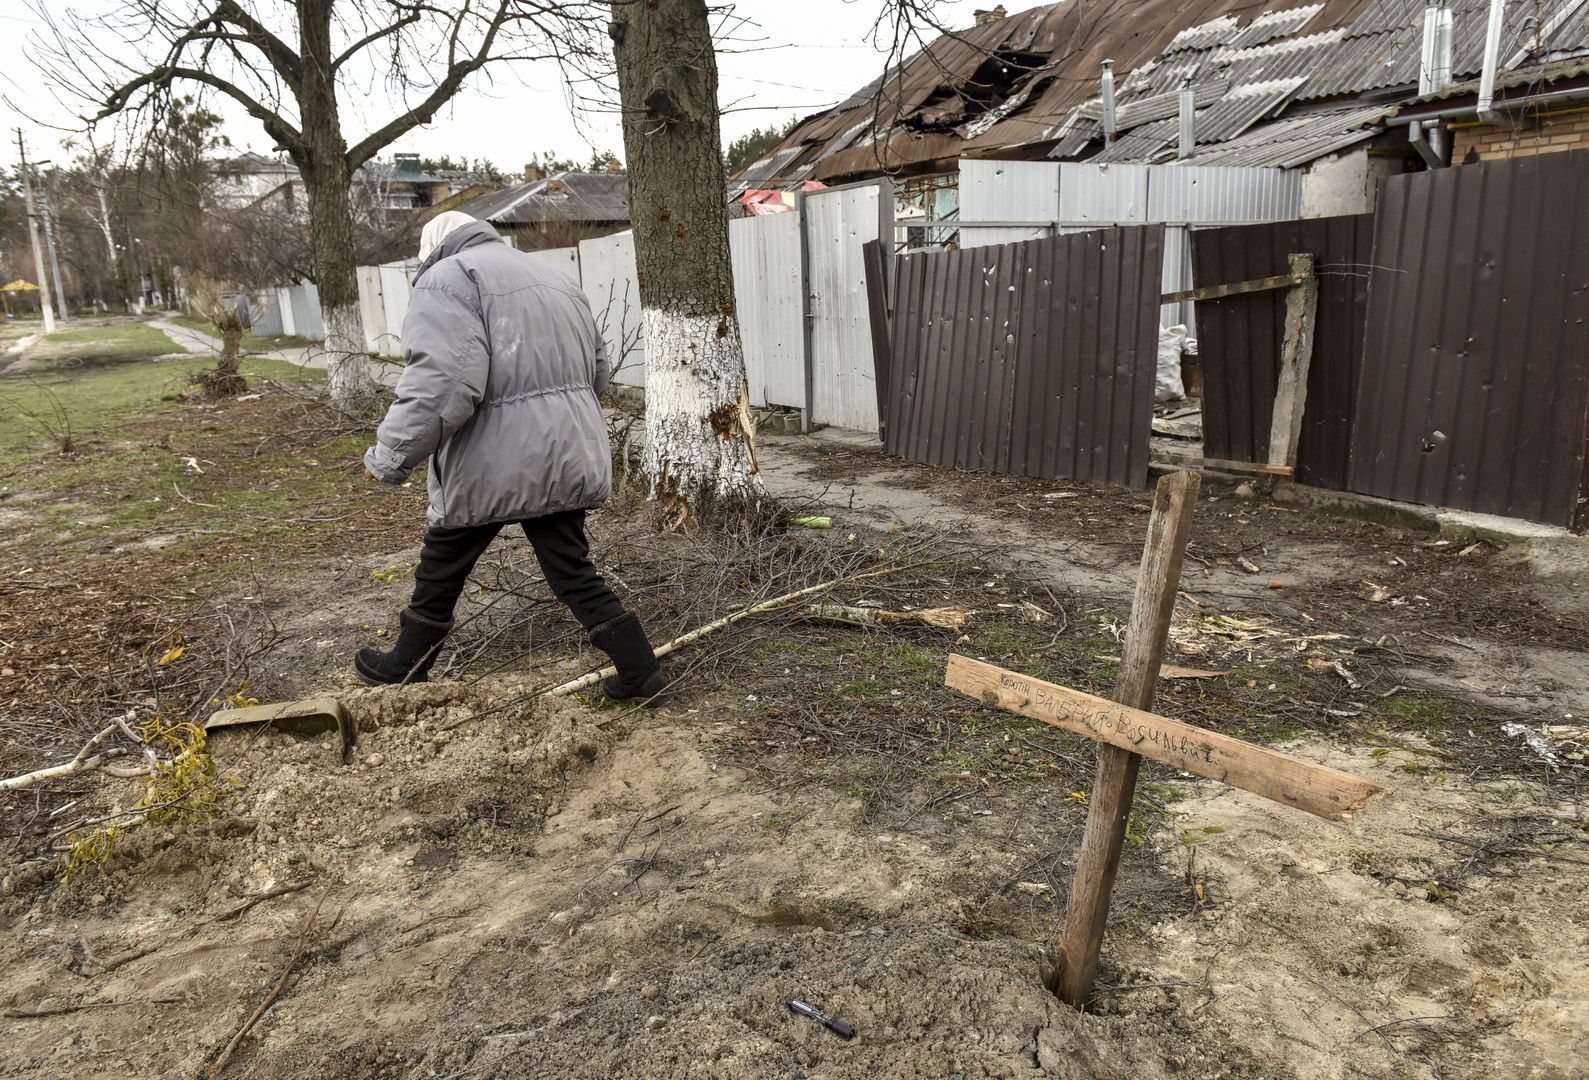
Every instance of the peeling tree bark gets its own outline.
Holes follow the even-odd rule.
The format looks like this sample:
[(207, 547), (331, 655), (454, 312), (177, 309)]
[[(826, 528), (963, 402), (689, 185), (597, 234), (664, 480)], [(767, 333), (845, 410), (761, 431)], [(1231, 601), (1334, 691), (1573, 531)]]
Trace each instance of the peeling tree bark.
[(654, 497), (674, 504), (685, 518), (706, 502), (747, 500), (760, 492), (740, 330), (736, 313), (729, 251), (725, 175), (721, 156), (715, 56), (705, 0), (646, 0), (613, 4), (610, 30), (617, 62), (636, 257), (646, 348), (646, 469)]

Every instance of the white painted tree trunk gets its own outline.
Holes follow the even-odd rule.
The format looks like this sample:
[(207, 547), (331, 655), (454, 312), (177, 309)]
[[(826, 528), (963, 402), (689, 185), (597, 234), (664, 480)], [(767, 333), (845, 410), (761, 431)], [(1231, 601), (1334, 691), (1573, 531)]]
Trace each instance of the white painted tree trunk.
[(369, 357), (366, 350), (361, 317), (357, 305), (344, 305), (336, 308), (324, 308), (322, 313), (326, 334), (324, 348), (327, 354), (328, 387), (332, 401), (345, 407), (357, 407), (370, 401), (377, 387), (371, 374)]
[(645, 331), (647, 448), (645, 464), (653, 495), (686, 521), (701, 503), (742, 502), (762, 492), (755, 461), (743, 352), (733, 292), (714, 50), (706, 0), (647, 0), (646, 4), (613, 2), (611, 27), (621, 98), (637, 271)]
[(720, 499), (745, 499), (761, 491), (754, 455), (754, 425), (750, 415), (741, 340), (737, 319), (693, 317), (650, 308), (643, 313), (646, 347), (646, 472), (653, 480), (653, 494), (666, 498), (681, 492), (691, 498), (704, 495)]

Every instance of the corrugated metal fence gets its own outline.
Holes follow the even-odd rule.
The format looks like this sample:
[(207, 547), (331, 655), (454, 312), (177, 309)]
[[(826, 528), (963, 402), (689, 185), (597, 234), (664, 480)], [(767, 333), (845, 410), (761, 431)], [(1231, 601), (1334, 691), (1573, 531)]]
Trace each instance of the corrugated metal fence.
[(1589, 209), (1584, 194), (1589, 152), (1569, 152), (1399, 176), (1382, 182), (1377, 210), (1363, 370), (1351, 450), (1352, 489), (1393, 499), (1513, 516), (1562, 525), (1583, 524), (1589, 488), (1584, 459), (1589, 430)]
[(1046, 478), (1069, 478), (1140, 487), (1146, 482), (1157, 334), (1157, 301), (1162, 270), (1162, 226), (1110, 229), (952, 252), (905, 255), (896, 265), (886, 448), (909, 459), (959, 469), (985, 469)]
[[(1191, 289), (1192, 269), (1186, 234), (1195, 226), (1295, 219), (1301, 211), (1301, 176), (1295, 170), (1173, 165), (1092, 164), (1081, 162), (1013, 162), (970, 160), (960, 162), (961, 221), (1048, 222), (1054, 232), (1067, 233), (1107, 226), (1158, 223), (1165, 225), (1163, 292)], [(961, 231), (961, 247), (988, 246), (1045, 234), (1043, 230), (1028, 226), (1016, 228), (966, 228)], [(1160, 317), (1161, 326), (1182, 323), (1195, 328), (1192, 304), (1165, 305)]]
[[(803, 211), (730, 221), (730, 241), (737, 305), (752, 405), (805, 408), (810, 397), (812, 423), (877, 431), (878, 403), (872, 360), (872, 332), (862, 252), (864, 243), (891, 235), (892, 196), (887, 180), (812, 192)], [(573, 275), (591, 301), (612, 357), (623, 357), (613, 381), (637, 387), (645, 386), (645, 341), (631, 231), (581, 242), (578, 248), (549, 249), (528, 253)], [(401, 352), (400, 329), (417, 265), (406, 263), (359, 269), (361, 311), (368, 348), (390, 354)], [(809, 354), (812, 388), (807, 388)]]
[[(1348, 485), (1348, 454), (1362, 351), (1373, 240), (1373, 214), (1198, 230), (1192, 233), (1193, 276), (1198, 285), (1230, 284), (1287, 274), (1289, 253), (1314, 254), (1319, 286), (1317, 314), (1296, 475), (1304, 483), (1340, 490)], [(1279, 289), (1197, 302), (1199, 357), (1203, 373), (1202, 421), (1205, 456), (1215, 459), (1266, 462), (1285, 320), (1286, 290)]]
[(325, 335), (317, 287), (312, 282), (295, 285), (263, 289), (248, 294), (251, 333), (261, 337), (288, 335), (295, 335), (311, 340), (323, 340)]

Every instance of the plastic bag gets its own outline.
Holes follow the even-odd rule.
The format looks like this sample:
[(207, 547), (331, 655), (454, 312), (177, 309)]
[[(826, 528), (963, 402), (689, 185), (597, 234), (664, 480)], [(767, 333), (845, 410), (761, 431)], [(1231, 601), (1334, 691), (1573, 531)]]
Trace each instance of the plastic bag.
[(1185, 395), (1181, 372), (1181, 357), (1188, 340), (1188, 328), (1184, 325), (1178, 324), (1173, 326), (1161, 328), (1159, 336), (1155, 385), (1155, 401), (1162, 402), (1183, 399)]

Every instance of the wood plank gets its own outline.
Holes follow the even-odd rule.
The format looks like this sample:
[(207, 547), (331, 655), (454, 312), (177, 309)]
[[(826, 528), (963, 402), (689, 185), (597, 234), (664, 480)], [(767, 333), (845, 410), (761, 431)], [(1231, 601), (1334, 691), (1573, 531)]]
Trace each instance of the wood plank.
[(1236, 283), (1201, 287), (1161, 295), (1160, 304), (1167, 304), (1191, 301), (1208, 301), (1257, 292), (1291, 287), (1300, 284), (1299, 279), (1293, 273)]
[(1116, 746), (1127, 748), (1181, 770), (1239, 787), (1272, 800), (1329, 819), (1344, 821), (1380, 788), (1360, 778), (1196, 726), (1015, 673), (959, 655), (950, 656), (946, 685), (987, 703)]
[(1192, 470), (1199, 469), (1236, 472), (1249, 472), (1267, 475), (1288, 476), (1294, 475), (1295, 467), (1178, 455), (1171, 453), (1160, 453), (1154, 458), (1154, 463)]
[[(1091, 996), (1114, 883), (1141, 759), (1132, 745), (1107, 744), (1101, 747), (1086, 823), (1068, 901), (1053, 976), (1053, 990), (1074, 1007), (1081, 1008)], [(1122, 705), (1146, 710), (1152, 706), (1166, 644), (1199, 485), (1197, 474), (1180, 472), (1160, 478), (1155, 489), (1154, 502), (1113, 696)]]
[(1300, 280), (1287, 294), (1285, 323), (1281, 354), (1281, 369), (1278, 377), (1269, 438), (1268, 463), (1272, 466), (1293, 467), (1296, 462), (1313, 348), (1313, 338), (1318, 298), (1318, 285), (1314, 270), (1314, 257), (1309, 254), (1291, 254), (1289, 258), (1293, 276)]

